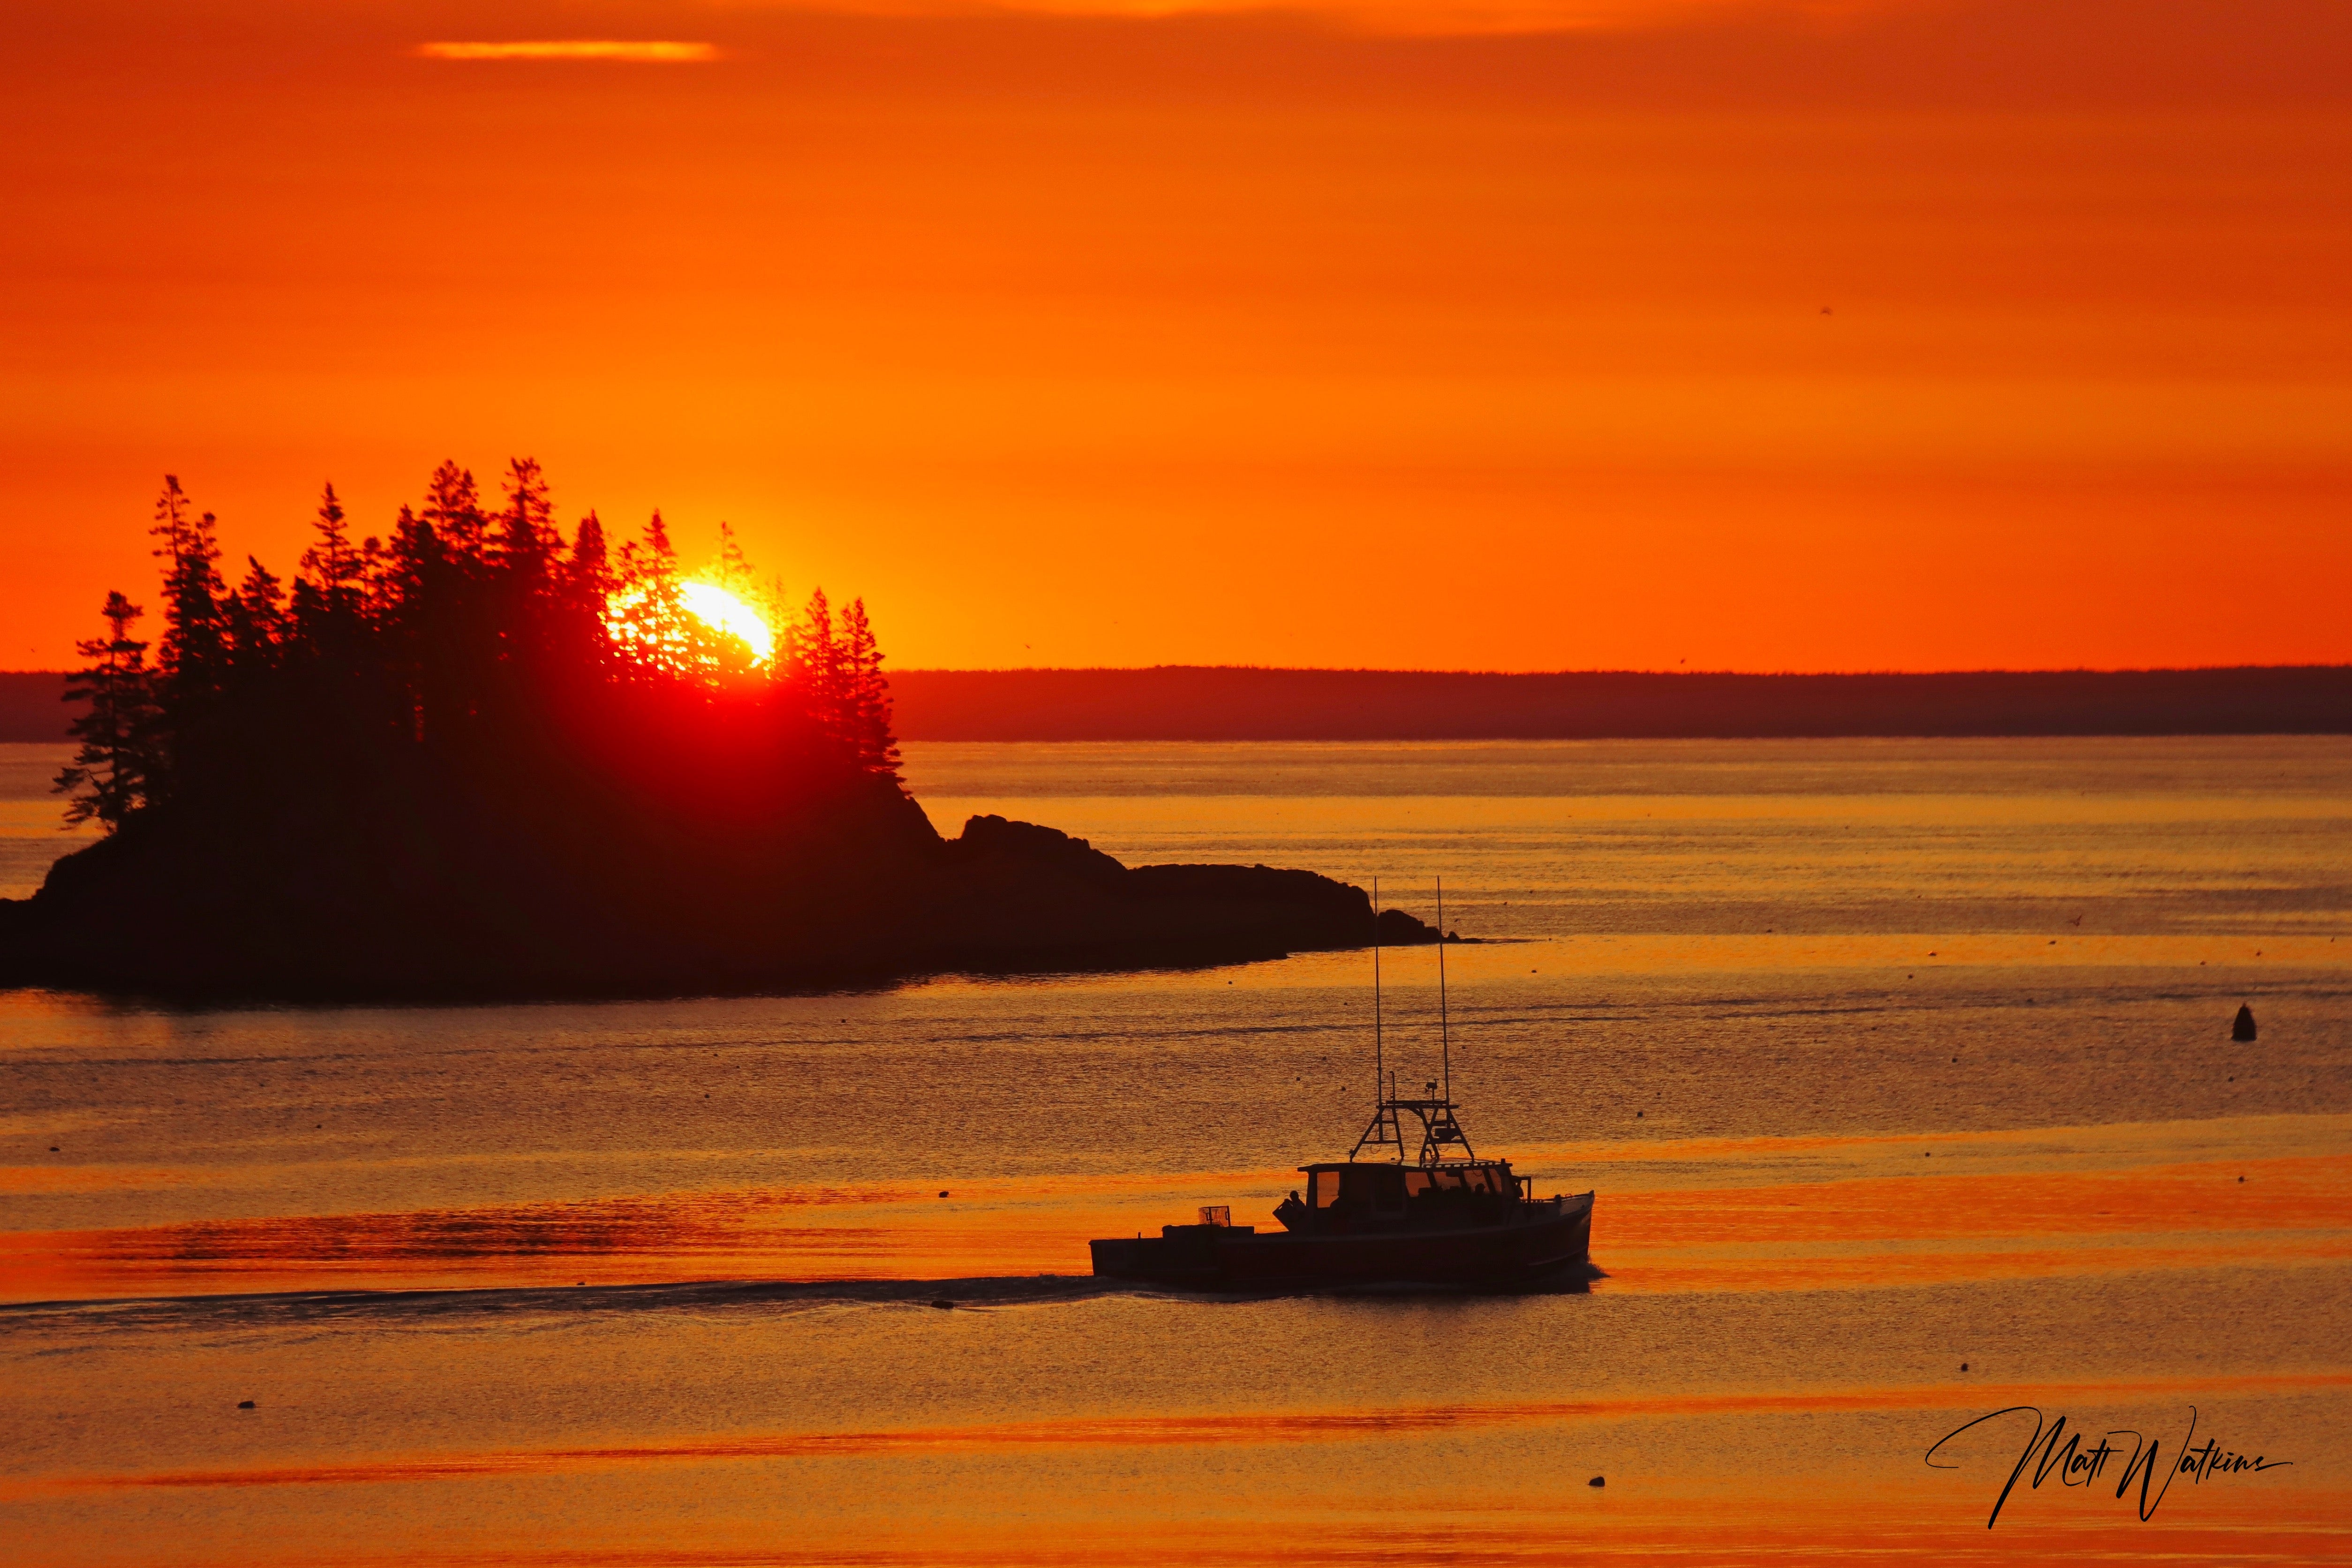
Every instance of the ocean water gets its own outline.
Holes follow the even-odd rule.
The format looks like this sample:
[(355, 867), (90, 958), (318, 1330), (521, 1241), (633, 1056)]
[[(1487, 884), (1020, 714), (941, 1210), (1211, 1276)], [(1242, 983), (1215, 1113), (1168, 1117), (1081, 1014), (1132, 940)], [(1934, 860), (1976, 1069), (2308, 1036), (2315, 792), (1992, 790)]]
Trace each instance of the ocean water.
[[(1365, 745), (909, 745), (908, 783), (945, 831), (986, 810), (1059, 826), (1131, 862), (1240, 859), (1381, 880), (1382, 901), (1432, 919), (1444, 877), (1451, 1070), (1471, 1136), (1553, 1191), (1596, 1191), (1592, 1283), (1524, 1296), (1381, 1291), (1224, 1300), (1097, 1286), (1084, 1244), (1224, 1205), (1262, 1226), (1304, 1162), (1345, 1153), (1372, 1095), (1370, 954), (1316, 954), (1233, 969), (1002, 980), (950, 975), (854, 994), (578, 1005), (165, 1011), (39, 993), (0, 994), (0, 1538), (26, 1563), (815, 1563), (1811, 1562), (1830, 1555), (1948, 1562), (2048, 1554), (2285, 1563), (2352, 1561), (2352, 745), (2337, 739)], [(58, 748), (0, 747), (0, 873), (26, 889), (61, 846), (44, 784)], [(2170, 1489), (2116, 1493), (2133, 1438), (2098, 1472), (2028, 1469), (1986, 1527), (2036, 1417), (2155, 1443)], [(1384, 953), (1384, 1051), (1407, 1083), (1442, 1073), (1434, 950)], [(2264, 1467), (2173, 1471), (2209, 1439)], [(2244, 1002), (2261, 1038), (2231, 1043)]]

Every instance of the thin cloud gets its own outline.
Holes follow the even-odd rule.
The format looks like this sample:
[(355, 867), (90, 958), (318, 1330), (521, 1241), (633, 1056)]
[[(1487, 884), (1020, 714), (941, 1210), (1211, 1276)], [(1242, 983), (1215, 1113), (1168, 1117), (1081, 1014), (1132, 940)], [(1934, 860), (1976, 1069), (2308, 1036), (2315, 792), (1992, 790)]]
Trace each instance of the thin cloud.
[(1139, 20), (1203, 16), (1289, 16), (1364, 32), (1407, 36), (1463, 36), (1576, 32), (1641, 32), (1762, 19), (1829, 29), (1860, 24), (1883, 16), (1934, 9), (1951, 0), (738, 0), (752, 9), (835, 12), (896, 17), (998, 16), (1018, 14)]
[(551, 60), (670, 64), (704, 62), (718, 58), (720, 51), (711, 43), (666, 40), (572, 40), (440, 41), (420, 44), (415, 52), (422, 58), (469, 61)]

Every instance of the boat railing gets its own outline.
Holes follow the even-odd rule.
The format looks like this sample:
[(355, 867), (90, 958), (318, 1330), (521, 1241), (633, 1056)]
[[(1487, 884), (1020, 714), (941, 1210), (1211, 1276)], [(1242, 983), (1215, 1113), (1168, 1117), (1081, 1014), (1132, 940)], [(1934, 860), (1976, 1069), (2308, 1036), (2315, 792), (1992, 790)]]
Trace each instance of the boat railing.
[(1426, 1097), (1401, 1098), (1391, 1093), (1379, 1102), (1372, 1119), (1349, 1153), (1352, 1162), (1367, 1148), (1394, 1147), (1398, 1163), (1405, 1163), (1406, 1136), (1402, 1125), (1403, 1115), (1410, 1114), (1417, 1121), (1420, 1133), (1417, 1163), (1433, 1167), (1445, 1159), (1448, 1148), (1458, 1146), (1463, 1160), (1475, 1160), (1474, 1147), (1459, 1122), (1457, 1102), (1436, 1095), (1437, 1084), (1429, 1084)]

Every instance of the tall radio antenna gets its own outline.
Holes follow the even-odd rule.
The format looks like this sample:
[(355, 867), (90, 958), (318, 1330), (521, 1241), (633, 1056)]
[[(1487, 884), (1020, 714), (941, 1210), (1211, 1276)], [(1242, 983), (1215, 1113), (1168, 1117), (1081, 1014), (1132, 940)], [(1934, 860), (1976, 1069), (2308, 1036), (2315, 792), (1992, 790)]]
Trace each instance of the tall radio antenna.
[(1376, 1107), (1386, 1096), (1381, 1026), (1381, 943), (1379, 919), (1378, 878), (1373, 877), (1371, 901), (1374, 929), (1375, 984), (1375, 1057), (1376, 1069), (1375, 1101)]
[(1451, 1102), (1450, 1073), (1450, 1029), (1447, 1012), (1445, 970), (1445, 931), (1443, 910), (1443, 885), (1441, 876), (1436, 884), (1441, 1008), (1441, 1036), (1444, 1089), (1444, 1099)]

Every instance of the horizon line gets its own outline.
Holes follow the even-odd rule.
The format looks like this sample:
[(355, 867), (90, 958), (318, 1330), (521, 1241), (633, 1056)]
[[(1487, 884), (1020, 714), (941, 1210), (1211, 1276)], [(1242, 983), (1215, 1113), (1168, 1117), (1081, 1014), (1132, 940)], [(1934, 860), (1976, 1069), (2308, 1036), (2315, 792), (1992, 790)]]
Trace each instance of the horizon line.
[(1370, 666), (1160, 663), (1139, 665), (903, 666), (891, 673), (902, 675), (1133, 674), (1156, 672), (1468, 676), (1517, 679), (1589, 676), (1641, 676), (1798, 679), (2078, 675), (2141, 675), (2246, 672), (2352, 672), (2352, 660), (2327, 662), (2121, 666), (1957, 667), (1926, 669), (1880, 668), (1835, 670), (1705, 668), (1651, 667), (1594, 667), (1523, 670), (1465, 668), (1444, 668)]
[[(2352, 672), (2352, 660), (2328, 662), (2107, 666), (1950, 667), (1937, 668), (1793, 669), (1692, 668), (1655, 667), (1591, 667), (1518, 670), (1465, 668), (1169, 662), (1139, 665), (905, 666), (889, 672), (896, 675), (1139, 674), (1166, 672), (1478, 677), (1491, 679), (1524, 679), (1586, 676), (1700, 677), (1774, 679), (1819, 679), (2004, 676), (2138, 675), (2263, 672)], [(0, 676), (71, 676), (69, 668), (43, 666), (0, 669)]]

